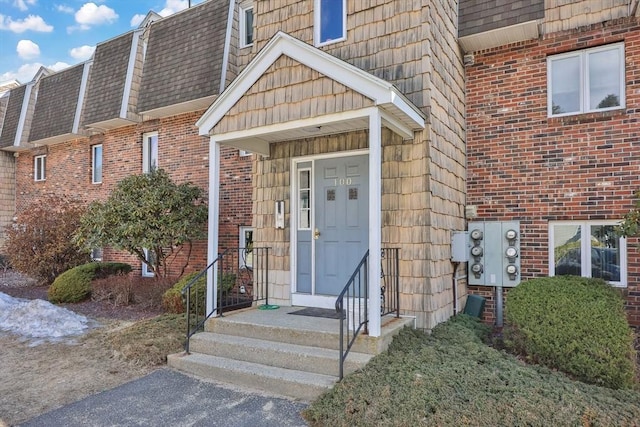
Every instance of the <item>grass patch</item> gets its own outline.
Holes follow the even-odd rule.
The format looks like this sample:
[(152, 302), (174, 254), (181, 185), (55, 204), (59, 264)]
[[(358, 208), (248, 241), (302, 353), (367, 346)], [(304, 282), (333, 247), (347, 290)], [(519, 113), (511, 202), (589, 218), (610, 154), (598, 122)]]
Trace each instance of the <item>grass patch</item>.
[(149, 319), (137, 322), (130, 326), (111, 333), (106, 340), (117, 356), (138, 366), (151, 367), (166, 364), (167, 354), (182, 352), (186, 332), (185, 328), (186, 319), (184, 314), (166, 314)]
[(484, 344), (483, 339), (488, 336), (489, 330), (469, 317), (461, 315), (435, 328), (431, 335), (408, 329), (403, 330), (394, 340), (388, 351), (375, 357), (365, 368), (346, 377), (332, 390), (324, 394), (304, 412), (304, 416), (313, 426), (428, 425), (484, 426), (517, 425), (547, 426), (552, 425), (635, 425), (640, 418), (640, 393), (628, 390), (615, 390), (570, 380), (564, 375), (539, 366), (529, 366), (514, 357)]

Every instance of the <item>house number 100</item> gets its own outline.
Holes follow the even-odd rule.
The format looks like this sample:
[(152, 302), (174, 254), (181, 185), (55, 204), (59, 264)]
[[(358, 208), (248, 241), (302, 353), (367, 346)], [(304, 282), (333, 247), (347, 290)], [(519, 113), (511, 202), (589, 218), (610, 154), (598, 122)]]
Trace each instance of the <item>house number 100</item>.
[(339, 179), (334, 179), (334, 185), (337, 186), (351, 185), (352, 183), (352, 179), (350, 178), (343, 178)]

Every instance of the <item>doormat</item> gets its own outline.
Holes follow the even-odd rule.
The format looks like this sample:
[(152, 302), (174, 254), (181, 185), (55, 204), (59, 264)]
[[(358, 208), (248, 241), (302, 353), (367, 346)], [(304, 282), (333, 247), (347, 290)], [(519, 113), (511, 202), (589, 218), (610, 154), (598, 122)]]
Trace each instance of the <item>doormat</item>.
[(297, 315), (307, 316), (314, 317), (318, 317), (334, 319), (340, 319), (340, 314), (333, 309), (318, 308), (312, 307), (308, 307), (290, 313), (288, 314)]

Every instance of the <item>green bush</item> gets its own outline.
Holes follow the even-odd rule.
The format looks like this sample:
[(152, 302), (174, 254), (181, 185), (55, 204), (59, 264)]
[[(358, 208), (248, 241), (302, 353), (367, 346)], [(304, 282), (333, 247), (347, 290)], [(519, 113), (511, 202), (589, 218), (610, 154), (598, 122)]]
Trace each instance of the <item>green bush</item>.
[(131, 266), (124, 263), (100, 262), (92, 262), (75, 267), (68, 270), (58, 276), (48, 290), (48, 298), (50, 302), (57, 303), (73, 303), (81, 301), (89, 297), (91, 293), (91, 281), (96, 278), (105, 278), (111, 275), (118, 274), (128, 274), (131, 270)]
[[(199, 273), (195, 272), (184, 276), (173, 286), (166, 291), (163, 295), (163, 307), (169, 313), (179, 314), (184, 312), (186, 308), (186, 297), (182, 295), (183, 288), (189, 284)], [(197, 296), (189, 302), (193, 311), (197, 307), (201, 308), (200, 314), (204, 314), (206, 290), (206, 274), (203, 274), (192, 286), (192, 296)], [(235, 284), (236, 278), (236, 274), (226, 273), (219, 277), (218, 284), (219, 295), (223, 296), (229, 292)]]
[(627, 322), (624, 311), (624, 302), (620, 293), (602, 280), (570, 276), (558, 276), (528, 280), (509, 292), (505, 307), (505, 322), (504, 335), (506, 348), (526, 356), (528, 360), (565, 372), (582, 381), (615, 389), (633, 387), (635, 375), (635, 351), (633, 347), (633, 333)]

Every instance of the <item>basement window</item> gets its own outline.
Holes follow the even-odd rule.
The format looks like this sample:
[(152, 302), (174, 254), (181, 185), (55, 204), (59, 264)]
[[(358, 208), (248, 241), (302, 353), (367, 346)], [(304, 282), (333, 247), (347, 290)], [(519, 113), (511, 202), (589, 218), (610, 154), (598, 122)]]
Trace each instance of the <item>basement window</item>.
[(625, 108), (625, 90), (624, 43), (610, 45), (557, 55), (549, 56), (547, 60), (548, 100), (548, 117), (554, 117)]

